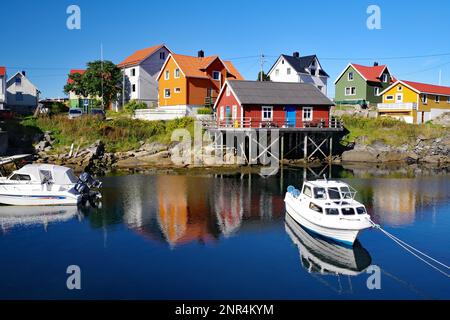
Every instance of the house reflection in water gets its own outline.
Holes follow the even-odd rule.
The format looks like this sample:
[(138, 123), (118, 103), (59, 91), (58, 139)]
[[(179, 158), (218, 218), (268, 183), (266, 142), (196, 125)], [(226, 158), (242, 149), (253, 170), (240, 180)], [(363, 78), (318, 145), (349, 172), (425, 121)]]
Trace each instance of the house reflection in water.
[(357, 185), (353, 185), (359, 190), (370, 195), (365, 201), (368, 205), (369, 212), (378, 223), (396, 226), (412, 224), (416, 219), (430, 219), (430, 217), (422, 216), (422, 212), (429, 212), (426, 210), (422, 210), (426, 207), (438, 205), (440, 201), (445, 201), (450, 195), (445, 177), (441, 179), (429, 179), (423, 177), (414, 179), (379, 179), (367, 180), (364, 186), (361, 182)]
[(206, 243), (217, 241), (221, 235), (228, 237), (240, 230), (244, 225), (259, 226), (273, 219), (284, 215), (284, 203), (276, 188), (277, 183), (271, 183), (257, 176), (244, 176), (240, 178), (234, 175), (230, 176), (220, 176), (213, 178), (211, 176), (163, 175), (136, 177), (123, 188), (121, 197), (125, 211), (123, 219), (129, 227), (147, 238), (166, 242), (173, 247), (193, 242)]

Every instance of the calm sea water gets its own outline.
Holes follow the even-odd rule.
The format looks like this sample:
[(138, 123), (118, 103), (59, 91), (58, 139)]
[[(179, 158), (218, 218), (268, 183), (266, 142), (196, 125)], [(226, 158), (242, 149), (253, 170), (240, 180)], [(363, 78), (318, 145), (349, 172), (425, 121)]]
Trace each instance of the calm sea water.
[[(168, 174), (113, 176), (103, 178), (103, 207), (99, 209), (79, 210), (72, 208), (22, 208), (0, 207), (0, 299), (333, 299), (450, 299), (450, 279), (438, 273), (400, 248), (376, 229), (365, 231), (353, 250), (337, 246), (311, 236), (285, 215), (283, 197), (286, 187), (291, 184), (300, 186), (304, 176), (303, 169), (285, 169), (282, 174), (266, 178), (254, 174), (206, 175)], [(384, 178), (356, 177), (339, 168), (333, 168), (332, 177), (342, 177), (359, 191), (358, 198), (366, 204), (373, 219), (393, 234), (444, 262), (450, 263), (450, 180), (448, 175), (414, 178)], [(81, 290), (69, 291), (66, 286), (68, 265), (78, 265), (81, 270)], [(366, 268), (372, 264), (381, 268), (381, 290), (369, 290), (367, 286), (368, 274)]]

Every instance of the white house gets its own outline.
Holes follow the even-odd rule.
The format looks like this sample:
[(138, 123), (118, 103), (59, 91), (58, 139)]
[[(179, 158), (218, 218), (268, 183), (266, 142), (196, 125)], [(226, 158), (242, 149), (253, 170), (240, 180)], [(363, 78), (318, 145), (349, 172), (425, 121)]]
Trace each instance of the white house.
[(0, 66), (0, 110), (1, 110), (5, 109), (7, 101), (6, 86), (7, 79), (6, 68)]
[(277, 60), (268, 73), (271, 81), (276, 82), (292, 82), (313, 84), (326, 95), (327, 93), (327, 83), (329, 76), (322, 67), (316, 55), (303, 56), (302, 58), (298, 52), (294, 52), (292, 56), (282, 54)]
[(38, 104), (40, 91), (38, 89), (26, 76), (25, 70), (21, 72), (18, 72), (8, 80), (6, 85), (7, 95), (7, 106), (14, 111), (21, 113), (28, 113), (32, 112), (36, 108)]
[(145, 102), (149, 107), (153, 106), (157, 107), (158, 97), (158, 84), (157, 77), (166, 59), (171, 52), (164, 44), (162, 44), (137, 51), (118, 64), (118, 67), (122, 69), (124, 73), (125, 87), (126, 92), (125, 99), (125, 103), (131, 100), (135, 100)]

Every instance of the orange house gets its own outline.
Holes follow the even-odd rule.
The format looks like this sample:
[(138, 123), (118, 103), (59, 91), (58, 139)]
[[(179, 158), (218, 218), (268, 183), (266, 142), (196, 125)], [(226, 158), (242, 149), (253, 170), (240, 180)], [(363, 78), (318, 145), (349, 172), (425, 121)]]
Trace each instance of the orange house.
[(217, 56), (213, 56), (205, 57), (203, 51), (199, 51), (198, 56), (191, 56), (175, 54), (170, 54), (162, 68), (160, 73), (157, 78), (159, 86), (159, 92), (158, 99), (160, 108), (168, 107), (187, 108), (194, 108), (208, 106), (213, 106), (222, 86), (227, 79), (240, 80), (244, 80), (231, 62), (222, 60)]

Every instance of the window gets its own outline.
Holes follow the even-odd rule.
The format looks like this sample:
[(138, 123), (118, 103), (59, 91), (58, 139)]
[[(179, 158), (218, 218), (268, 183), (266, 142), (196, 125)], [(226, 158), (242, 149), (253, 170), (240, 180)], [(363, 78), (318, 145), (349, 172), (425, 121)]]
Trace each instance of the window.
[(178, 87), (174, 89), (175, 94), (176, 93), (180, 93), (181, 91), (182, 90)]
[(312, 121), (313, 119), (313, 111), (312, 107), (303, 107), (302, 113), (302, 117), (303, 121)]
[(291, 73), (291, 68), (287, 68), (287, 75), (290, 75)]
[(263, 106), (262, 109), (262, 120), (265, 121), (269, 121), (273, 120), (273, 107), (269, 106)]
[(219, 81), (221, 77), (220, 77), (221, 75), (219, 71), (213, 71), (212, 76), (213, 74), (213, 79)]
[(21, 92), (16, 92), (16, 101), (23, 101), (23, 93)]
[(339, 215), (339, 210), (336, 208), (327, 208), (326, 210), (326, 214), (329, 215)]
[(305, 186), (303, 192), (303, 194), (309, 197), (312, 197), (312, 192), (311, 187), (307, 186)]
[(17, 174), (13, 174), (15, 175), (11, 176), (10, 180), (19, 181), (31, 181), (31, 177), (29, 175)]
[(233, 120), (237, 119), (237, 105), (233, 105), (232, 110), (232, 116)]
[(164, 97), (166, 98), (170, 98), (171, 94), (170, 89), (165, 89), (164, 92)]
[(396, 102), (399, 103), (403, 102), (403, 94), (401, 93), (397, 94), (396, 95)]
[(450, 95), (447, 100), (447, 103), (450, 103)]
[(181, 77), (180, 76), (180, 70), (179, 69), (175, 69), (174, 73), (174, 77), (177, 78)]
[(323, 90), (323, 86), (317, 86), (317, 87), (321, 92)]
[(363, 207), (358, 207), (356, 208), (357, 214), (365, 214), (367, 213), (365, 208)]
[(348, 75), (348, 81), (353, 81), (354, 79), (354, 73), (353, 72), (349, 72)]
[(402, 86), (398, 86), (397, 90), (400, 91), (404, 90), (403, 89), (403, 87)]
[(132, 86), (132, 92), (136, 92), (136, 86), (134, 83)]
[(284, 64), (284, 60), (282, 60), (281, 63)]
[(422, 102), (425, 104), (427, 104), (427, 96), (425, 93), (422, 97)]
[(275, 71), (275, 75), (278, 76), (279, 76), (279, 69), (276, 69)]
[(160, 52), (160, 58), (161, 60), (165, 60), (165, 52)]
[(131, 75), (134, 76), (136, 75), (136, 71), (134, 67), (131, 71)]
[(337, 200), (341, 199), (341, 196), (339, 191), (338, 188), (332, 187), (333, 188), (328, 188), (328, 194), (330, 199), (333, 200)]
[(169, 80), (170, 78), (170, 72), (171, 71), (167, 70), (165, 72), (165, 80)]
[(345, 215), (354, 215), (355, 213), (354, 209), (352, 208), (342, 208), (341, 211), (342, 209), (342, 214)]
[(435, 102), (438, 103), (440, 102), (440, 96), (436, 95), (435, 98)]
[(319, 212), (317, 213), (322, 213), (323, 211), (323, 209), (319, 206), (315, 204), (312, 202), (310, 202), (309, 208), (314, 211)]
[(356, 95), (356, 87), (346, 87), (345, 90), (345, 95), (348, 96)]
[(379, 87), (375, 87), (374, 90), (374, 95), (377, 96), (378, 96), (380, 92), (380, 88)]
[(22, 81), (20, 80), (22, 80), (21, 77), (16, 77), (15, 80), (15, 85), (17, 86), (21, 86)]
[(314, 193), (314, 198), (317, 199), (326, 199), (326, 192), (324, 188), (319, 188), (317, 187), (313, 189)]
[(351, 193), (349, 188), (347, 187), (341, 187), (340, 189), (343, 199), (352, 199), (352, 193)]
[(220, 108), (220, 120), (223, 120), (224, 118), (224, 108), (222, 105)]
[(229, 86), (227, 86), (226, 89), (226, 96), (230, 96), (230, 91), (231, 91)]
[(385, 101), (389, 101), (394, 100), (394, 96), (392, 95), (387, 95), (385, 99), (387, 100)]
[(388, 74), (384, 73), (382, 76), (382, 82), (387, 83), (388, 81)]

